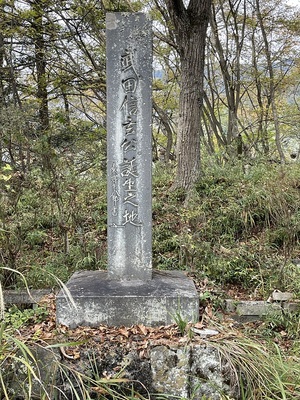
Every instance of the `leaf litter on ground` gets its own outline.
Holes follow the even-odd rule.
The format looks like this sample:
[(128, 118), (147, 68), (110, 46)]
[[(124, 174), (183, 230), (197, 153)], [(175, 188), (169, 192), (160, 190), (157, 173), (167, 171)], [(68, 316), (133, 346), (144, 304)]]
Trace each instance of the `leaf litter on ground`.
[[(34, 324), (27, 325), (18, 329), (15, 333), (21, 340), (29, 342), (34, 341), (46, 346), (51, 347), (56, 346), (60, 348), (63, 357), (75, 360), (80, 358), (80, 351), (88, 346), (111, 346), (116, 345), (129, 349), (136, 349), (141, 358), (147, 357), (149, 347), (157, 345), (165, 345), (169, 346), (178, 345), (184, 345), (194, 343), (206, 343), (210, 341), (221, 341), (225, 339), (233, 340), (247, 336), (251, 332), (252, 337), (260, 338), (258, 327), (263, 323), (259, 321), (243, 324), (239, 324), (226, 313), (216, 314), (211, 303), (207, 302), (205, 307), (200, 308), (200, 320), (192, 324), (187, 324), (184, 336), (175, 323), (166, 326), (150, 327), (139, 324), (128, 327), (122, 326), (113, 326), (101, 325), (94, 327), (80, 326), (74, 329), (71, 329), (65, 326), (56, 324), (56, 317), (55, 294), (51, 294), (44, 296), (39, 305), (44, 307), (48, 310), (47, 317), (41, 322)], [(281, 335), (281, 341), (276, 340), (282, 348), (290, 347), (284, 335)]]

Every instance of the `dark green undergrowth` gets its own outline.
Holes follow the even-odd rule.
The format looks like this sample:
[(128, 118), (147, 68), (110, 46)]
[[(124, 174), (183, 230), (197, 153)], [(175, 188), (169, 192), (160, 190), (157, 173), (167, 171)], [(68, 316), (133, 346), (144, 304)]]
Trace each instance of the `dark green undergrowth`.
[[(248, 168), (246, 174), (242, 164), (218, 166), (211, 163), (204, 166), (203, 176), (197, 184), (195, 193), (186, 202), (182, 201), (182, 193), (168, 190), (165, 178), (166, 170), (162, 168), (161, 174), (162, 178), (161, 183), (156, 177), (154, 193), (154, 244), (154, 258), (159, 268), (178, 268), (190, 271), (200, 277), (206, 277), (221, 285), (236, 285), (263, 296), (276, 288), (280, 290), (293, 290), (298, 297), (300, 292), (299, 277), (299, 269), (295, 262), (300, 256), (299, 238), (300, 234), (300, 168), (299, 164), (282, 165), (260, 162)], [(160, 174), (159, 167), (155, 173)]]
[[(171, 190), (173, 175), (172, 165), (156, 163), (153, 169), (153, 267), (161, 269), (181, 269), (193, 273), (198, 279), (207, 278), (217, 285), (234, 285), (260, 296), (266, 296), (272, 289), (291, 290), (298, 296), (300, 292), (299, 269), (294, 260), (300, 258), (299, 238), (300, 234), (300, 165), (296, 163), (287, 165), (258, 161), (246, 167), (239, 162), (220, 165), (208, 159), (203, 161), (203, 176), (197, 183), (195, 192), (186, 200), (182, 190)], [(2, 179), (0, 245), (0, 267), (15, 269), (23, 274), (30, 288), (54, 287), (56, 283), (51, 274), (65, 282), (74, 271), (82, 269), (106, 269), (106, 177), (99, 164), (82, 175), (61, 160), (52, 175), (34, 167), (23, 179), (5, 170), (6, 179)], [(16, 287), (23, 284), (16, 275), (3, 268), (2, 284), (6, 287)], [(59, 174), (59, 169), (66, 171)]]

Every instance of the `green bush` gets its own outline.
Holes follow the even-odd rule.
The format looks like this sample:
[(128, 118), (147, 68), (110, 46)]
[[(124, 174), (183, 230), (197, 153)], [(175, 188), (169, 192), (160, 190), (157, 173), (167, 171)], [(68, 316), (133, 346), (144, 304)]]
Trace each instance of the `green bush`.
[[(154, 169), (156, 187), (154, 191), (153, 255), (156, 265), (169, 266), (186, 269), (201, 276), (206, 276), (217, 283), (238, 285), (265, 297), (270, 290), (282, 286), (282, 282), (287, 281), (287, 268), (282, 268), (293, 258), (298, 258), (300, 253), (299, 240), (299, 230), (300, 218), (299, 213), (300, 195), (299, 191), (300, 173), (300, 165), (280, 165), (260, 162), (250, 167), (246, 175), (241, 163), (220, 165), (216, 164), (207, 164), (203, 162), (203, 175), (196, 185), (197, 193), (188, 202), (184, 202), (177, 192), (159, 190), (160, 173), (166, 187), (166, 170)], [(289, 283), (298, 292), (296, 279)], [(172, 182), (171, 172), (168, 180)]]
[(39, 323), (45, 320), (48, 315), (48, 311), (46, 307), (39, 306), (35, 308), (31, 309), (19, 309), (16, 305), (12, 305), (5, 313), (5, 316), (4, 320), (8, 327), (10, 327), (16, 330), (26, 325)]

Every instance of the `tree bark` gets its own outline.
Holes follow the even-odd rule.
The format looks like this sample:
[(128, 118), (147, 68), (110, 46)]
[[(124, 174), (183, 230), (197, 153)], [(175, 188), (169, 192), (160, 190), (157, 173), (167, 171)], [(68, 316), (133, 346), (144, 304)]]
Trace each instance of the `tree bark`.
[(47, 86), (48, 82), (46, 68), (46, 46), (44, 36), (43, 15), (44, 11), (38, 0), (33, 1), (34, 21), (33, 25), (35, 29), (34, 39), (35, 53), (35, 57), (37, 80), (37, 97), (39, 104), (39, 116), (41, 131), (46, 132), (49, 127), (48, 95)]
[(256, 13), (258, 21), (261, 31), (263, 39), (264, 44), (264, 48), (267, 64), (267, 68), (269, 76), (269, 87), (268, 102), (271, 107), (273, 117), (275, 132), (275, 139), (276, 145), (280, 158), (281, 163), (285, 163), (285, 158), (284, 153), (282, 149), (280, 137), (280, 125), (279, 120), (275, 98), (275, 88), (276, 90), (274, 79), (274, 70), (273, 63), (271, 57), (271, 52), (264, 23), (262, 14), (260, 10), (260, 4), (259, 0), (256, 0)]
[(163, 129), (167, 137), (167, 144), (165, 150), (164, 159), (165, 163), (169, 162), (171, 158), (171, 152), (173, 144), (173, 129), (172, 129), (170, 120), (166, 112), (155, 103), (157, 102), (153, 102), (153, 107), (159, 117), (164, 129)]
[(4, 73), (4, 38), (2, 33), (0, 31), (0, 106), (1, 108), (5, 106), (4, 91), (3, 77)]
[(203, 84), (205, 53), (206, 33), (210, 14), (211, 4), (211, 0), (190, 0), (188, 6), (185, 6), (182, 0), (167, 0), (166, 2), (171, 20), (174, 26), (180, 59), (181, 67), (181, 83), (179, 103), (179, 115), (177, 139), (176, 153), (177, 161), (177, 169), (176, 178), (174, 184), (174, 188), (182, 188), (187, 191), (191, 189), (200, 175), (200, 153), (201, 111), (203, 103)]

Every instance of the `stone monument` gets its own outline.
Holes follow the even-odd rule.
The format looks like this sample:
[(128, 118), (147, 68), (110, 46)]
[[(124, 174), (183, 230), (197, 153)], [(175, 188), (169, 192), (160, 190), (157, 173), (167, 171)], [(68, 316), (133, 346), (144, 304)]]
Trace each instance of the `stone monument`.
[(108, 213), (107, 217), (108, 231), (108, 271), (81, 271), (74, 274), (57, 296), (57, 322), (73, 328), (80, 325), (93, 326), (104, 324), (115, 326), (141, 324), (150, 326), (171, 324), (177, 314), (187, 321), (197, 321), (199, 301), (193, 282), (180, 271), (152, 271), (152, 244), (151, 175), (152, 157), (151, 142), (152, 136), (151, 129), (152, 33), (152, 24), (147, 15), (142, 13), (108, 13), (106, 19), (107, 53), (107, 187)]
[(151, 226), (152, 222), (151, 203), (151, 182), (152, 148), (151, 115), (152, 111), (151, 96), (152, 72), (152, 55), (151, 22), (143, 13), (127, 14), (109, 13), (106, 18), (107, 40), (107, 124), (108, 138), (107, 142), (108, 204), (108, 272), (111, 279), (138, 280), (146, 281), (152, 278), (151, 261), (152, 257), (151, 242)]

